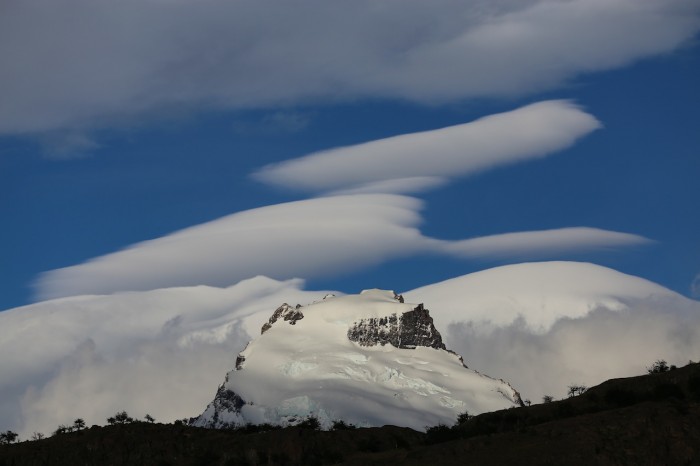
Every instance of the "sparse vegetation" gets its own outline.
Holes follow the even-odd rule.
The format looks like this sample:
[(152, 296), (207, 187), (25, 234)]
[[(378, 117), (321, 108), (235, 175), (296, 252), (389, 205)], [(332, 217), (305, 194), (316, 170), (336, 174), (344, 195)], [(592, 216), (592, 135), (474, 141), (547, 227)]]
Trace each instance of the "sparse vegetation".
[(677, 369), (677, 366), (673, 365), (668, 365), (667, 361), (661, 359), (654, 362), (651, 366), (647, 367), (647, 373), (652, 374), (662, 373)]
[(472, 419), (474, 416), (468, 413), (468, 410), (464, 412), (459, 414), (457, 418), (457, 424), (463, 424)]
[(317, 417), (313, 416), (310, 416), (298, 424), (299, 427), (307, 429), (318, 430), (322, 427)]
[(333, 422), (331, 430), (345, 430), (356, 429), (356, 427), (354, 424), (348, 423), (342, 420), (337, 420)]
[(73, 430), (79, 431), (86, 428), (86, 426), (85, 421), (81, 418), (76, 418), (78, 419), (74, 420), (73, 426)]
[(108, 424), (112, 425), (123, 424), (129, 424), (135, 422), (133, 418), (129, 416), (126, 411), (117, 412), (113, 417), (109, 417), (107, 420)]
[(580, 395), (586, 392), (587, 388), (585, 385), (571, 384), (573, 385), (568, 386), (567, 395), (569, 398)]

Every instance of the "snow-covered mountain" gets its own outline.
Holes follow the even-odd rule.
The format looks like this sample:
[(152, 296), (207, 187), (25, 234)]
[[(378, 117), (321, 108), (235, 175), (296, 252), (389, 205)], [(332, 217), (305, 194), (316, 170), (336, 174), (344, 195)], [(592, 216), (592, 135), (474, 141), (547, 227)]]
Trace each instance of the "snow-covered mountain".
[(367, 290), (358, 295), (328, 296), (321, 301), (305, 306), (284, 304), (275, 311), (258, 336), (238, 356), (235, 368), (227, 374), (214, 399), (194, 423), (199, 426), (218, 427), (251, 423), (295, 424), (312, 415), (317, 417), (323, 426), (329, 427), (335, 419), (363, 426), (398, 425), (420, 429), (440, 423), (453, 423), (459, 413), (467, 411), (473, 414), (516, 406), (521, 403), (519, 394), (507, 383), (468, 369), (459, 355), (446, 349), (429, 313), (421, 304), (409, 304), (391, 291)]
[[(0, 312), (0, 432), (10, 428), (26, 438), (34, 432), (48, 433), (80, 416), (89, 424), (100, 424), (121, 409), (141, 419), (147, 412), (164, 423), (201, 413), (226, 372), (235, 366), (236, 355), (257, 335), (279, 304), (319, 301), (332, 290), (305, 290), (302, 280), (279, 281), (261, 276), (223, 288), (200, 286), (56, 299)], [(403, 293), (406, 302), (425, 303), (446, 347), (465, 356), (470, 368), (511, 382), (523, 397), (538, 402), (544, 394), (565, 396), (569, 383), (595, 385), (609, 378), (639, 375), (657, 358), (679, 365), (700, 357), (700, 302), (682, 296), (649, 281), (592, 264), (571, 262), (545, 262), (509, 265), (473, 273)], [(276, 334), (278, 327), (300, 331), (311, 315), (306, 307), (300, 309), (306, 317), (292, 325), (282, 317), (261, 338)], [(355, 352), (371, 351), (376, 357), (390, 346), (362, 347)], [(403, 351), (415, 355), (425, 350), (421, 348)], [(358, 370), (371, 370), (356, 364)]]

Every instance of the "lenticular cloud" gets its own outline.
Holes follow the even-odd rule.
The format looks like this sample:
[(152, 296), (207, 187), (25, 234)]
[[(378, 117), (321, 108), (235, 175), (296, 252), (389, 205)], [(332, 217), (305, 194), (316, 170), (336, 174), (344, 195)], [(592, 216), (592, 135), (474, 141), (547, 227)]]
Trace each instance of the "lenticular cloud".
[[(485, 117), (472, 122), (435, 130), (397, 136), (356, 145), (323, 151), (263, 168), (252, 176), (260, 181), (279, 186), (316, 191), (346, 190), (379, 185), (386, 189), (392, 189), (391, 181), (395, 180), (395, 189), (406, 189), (406, 180), (456, 178), (504, 165), (547, 156), (572, 145), (580, 138), (601, 127), (600, 122), (568, 101), (545, 101), (523, 107), (512, 111)], [(425, 183), (418, 183), (420, 189)]]
[(144, 290), (167, 287), (205, 284), (216, 286), (226, 286), (256, 275), (264, 275), (277, 279), (317, 277), (321, 274), (338, 274), (426, 249), (430, 246), (416, 228), (421, 219), (418, 212), (422, 204), (418, 199), (402, 196), (377, 194), (319, 198), (269, 206), (237, 213), (156, 239), (136, 244), (126, 249), (73, 266), (44, 273), (37, 282), (37, 295), (42, 299), (84, 294), (102, 294), (128, 290)]
[(115, 2), (87, 0), (54, 1), (26, 0), (4, 3), (0, 23), (0, 86), (3, 90), (3, 104), (0, 108), (0, 134), (26, 134), (77, 130), (166, 114), (174, 108), (196, 111), (255, 108), (367, 98), (392, 98), (434, 104), (476, 97), (521, 95), (555, 87), (583, 73), (614, 68), (640, 59), (671, 51), (693, 38), (700, 27), (698, 4), (684, 0), (530, 0), (526, 1), (444, 0), (407, 0), (332, 2), (321, 0), (278, 1), (274, 0), (210, 0), (186, 1), (126, 0)]
[(635, 235), (592, 229), (567, 229), (499, 235), (462, 241), (445, 241), (424, 236), (417, 227), (422, 219), (419, 212), (423, 203), (415, 198), (386, 194), (353, 195), (325, 197), (269, 206), (237, 213), (156, 239), (136, 244), (126, 249), (73, 266), (48, 272), (42, 275), (37, 282), (37, 296), (41, 299), (90, 294), (98, 294), (195, 285), (226, 286), (256, 275), (263, 275), (279, 280), (344, 274), (357, 269), (374, 265), (393, 259), (425, 253), (471, 258), (519, 256), (548, 257), (590, 249), (591, 245), (612, 248), (634, 246), (649, 241)]

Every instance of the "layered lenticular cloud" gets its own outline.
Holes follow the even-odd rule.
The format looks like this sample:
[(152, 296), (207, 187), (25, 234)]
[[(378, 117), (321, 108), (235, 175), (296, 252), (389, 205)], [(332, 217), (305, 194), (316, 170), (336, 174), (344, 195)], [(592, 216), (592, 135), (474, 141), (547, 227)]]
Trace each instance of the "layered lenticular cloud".
[(644, 245), (653, 242), (642, 236), (587, 227), (573, 227), (549, 230), (521, 232), (495, 235), (459, 241), (448, 242), (444, 243), (445, 250), (455, 255), (470, 258), (532, 258), (552, 256), (570, 251), (586, 252), (611, 249), (627, 246)]
[(273, 107), (361, 98), (397, 98), (426, 103), (446, 102), (477, 96), (515, 95), (555, 87), (582, 73), (608, 69), (673, 50), (691, 39), (700, 28), (700, 5), (682, 0), (571, 0), (485, 1), (357, 0), (352, 2), (249, 0), (211, 0), (189, 1), (125, 0), (117, 2), (86, 0), (4, 2), (0, 23), (0, 87), (4, 99), (0, 111), (0, 134), (30, 134), (89, 129), (141, 118), (168, 115), (171, 111)]
[[(420, 210), (423, 203), (415, 198), (388, 194), (360, 194), (318, 198), (259, 208), (234, 214), (153, 240), (139, 243), (119, 252), (96, 258), (81, 264), (48, 272), (42, 275), (37, 282), (37, 296), (41, 299), (87, 294), (104, 294), (130, 290), (143, 290), (179, 286), (199, 285), (226, 286), (256, 275), (265, 275), (276, 279), (305, 278), (342, 274), (393, 259), (422, 253), (447, 254), (458, 256), (500, 257), (521, 254), (530, 250), (530, 257), (543, 257), (586, 250), (592, 246), (617, 248), (636, 245), (648, 241), (638, 236), (592, 229), (570, 229), (527, 233), (451, 242), (424, 236), (417, 227), (421, 221)], [(483, 243), (485, 251), (477, 253)]]
[(580, 138), (602, 126), (595, 118), (567, 101), (544, 101), (504, 113), (488, 116), (472, 122), (436, 130), (401, 135), (351, 146), (332, 149), (265, 167), (254, 174), (255, 179), (269, 184), (316, 191), (391, 189), (407, 190), (414, 184), (419, 190), (424, 188), (426, 182), (463, 176), (503, 165), (544, 157), (573, 144)]
[(264, 275), (274, 278), (314, 277), (324, 274), (336, 274), (383, 262), (427, 247), (425, 240), (415, 227), (420, 221), (419, 211), (422, 204), (419, 200), (402, 196), (376, 194), (319, 198), (264, 207), (237, 213), (156, 239), (139, 243), (121, 251), (94, 259), (82, 264), (52, 271), (41, 276), (37, 284), (38, 295), (41, 299), (83, 294), (101, 294), (127, 290), (145, 290), (166, 287), (204, 284), (218, 286), (226, 286), (256, 275)]

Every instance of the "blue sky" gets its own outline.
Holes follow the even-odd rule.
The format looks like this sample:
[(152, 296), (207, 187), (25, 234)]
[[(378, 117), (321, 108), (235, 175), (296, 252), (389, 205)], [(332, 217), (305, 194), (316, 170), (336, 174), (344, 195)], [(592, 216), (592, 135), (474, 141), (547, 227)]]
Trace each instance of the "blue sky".
[[(381, 12), (362, 1), (344, 15), (310, 0), (301, 3), (321, 25), (300, 33), (311, 20), (301, 14), (277, 15), (247, 2), (206, 1), (193, 18), (184, 1), (153, 26), (163, 7), (148, 1), (96, 6), (77, 0), (60, 7), (36, 2), (11, 7), (0, 23), (1, 90), (6, 107), (0, 110), (0, 255), (0, 309), (8, 309), (46, 297), (96, 292), (106, 288), (74, 285), (92, 274), (89, 267), (70, 276), (54, 271), (241, 211), (326, 196), (325, 191), (296, 189), (250, 177), (264, 166), (325, 150), (461, 124), (544, 101), (570, 100), (603, 126), (585, 131), (560, 148), (540, 151), (545, 155), (456, 175), (443, 184), (405, 194), (422, 202), (414, 225), (424, 237), (455, 241), (500, 234), (580, 227), (636, 235), (652, 242), (571, 242), (564, 248), (500, 252), (481, 256), (438, 253), (410, 243), (387, 255), (379, 252), (393, 245), (372, 239), (394, 230), (366, 230), (373, 255), (365, 260), (334, 230), (311, 241), (328, 242), (320, 248), (303, 242), (296, 262), (280, 266), (278, 279), (304, 277), (308, 287), (352, 292), (371, 287), (405, 290), (497, 265), (532, 260), (559, 259), (590, 261), (657, 282), (687, 296), (700, 269), (700, 221), (695, 205), (700, 196), (700, 115), (700, 53), (696, 43), (700, 22), (698, 2), (567, 2), (535, 1), (491, 6), (474, 1), (470, 9), (439, 1), (427, 15), (418, 2), (382, 2)], [(161, 267), (195, 270), (191, 275), (158, 282), (158, 286), (232, 283), (244, 276), (223, 266), (213, 270), (193, 252)], [(331, 205), (324, 216), (303, 213), (295, 219), (316, 231), (343, 221), (342, 210)], [(141, 273), (140, 259), (128, 259), (120, 273)], [(509, 43), (525, 26), (544, 33)], [(262, 14), (258, 28), (244, 28), (246, 15)], [(289, 233), (282, 228), (268, 241), (284, 245)], [(42, 28), (56, 7), (52, 32)], [(23, 30), (35, 32), (34, 41), (22, 41)], [(109, 292), (131, 289), (115, 281)], [(83, 17), (88, 26), (71, 24), (72, 17)], [(196, 241), (208, 244), (206, 227)], [(109, 262), (101, 279), (110, 281)], [(142, 272), (159, 275), (158, 267)], [(508, 138), (508, 130), (493, 140)]]

